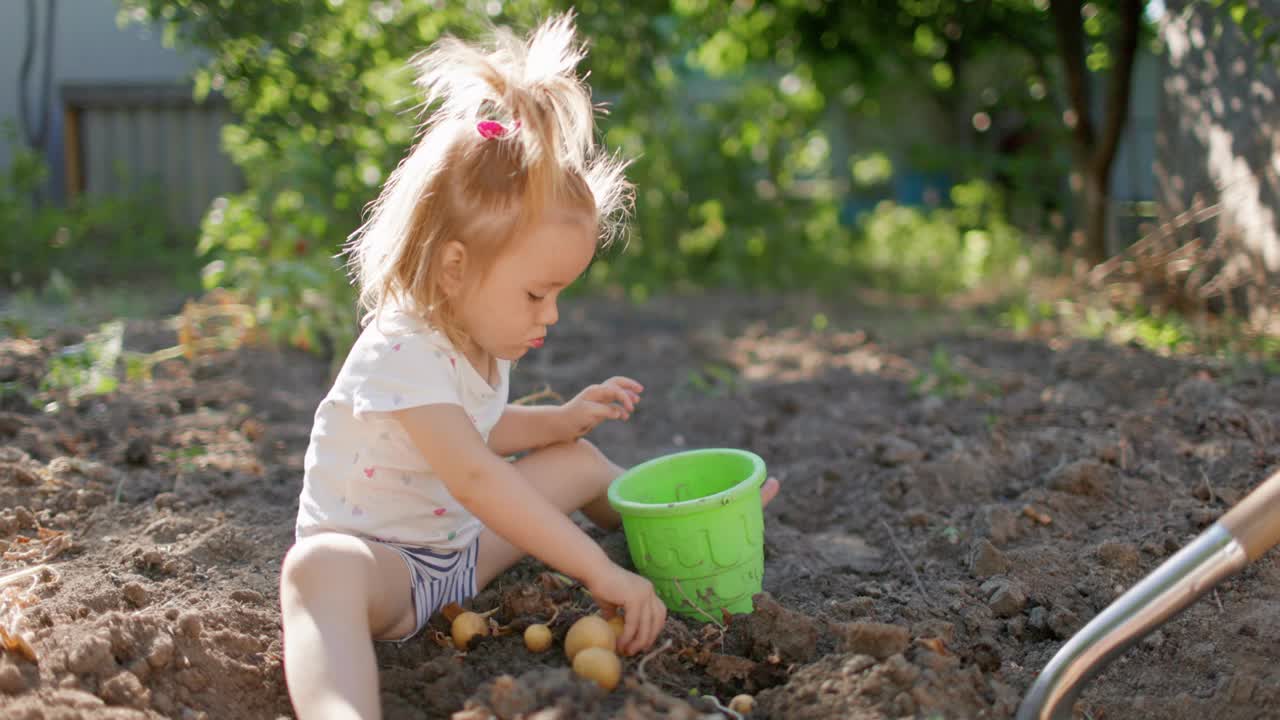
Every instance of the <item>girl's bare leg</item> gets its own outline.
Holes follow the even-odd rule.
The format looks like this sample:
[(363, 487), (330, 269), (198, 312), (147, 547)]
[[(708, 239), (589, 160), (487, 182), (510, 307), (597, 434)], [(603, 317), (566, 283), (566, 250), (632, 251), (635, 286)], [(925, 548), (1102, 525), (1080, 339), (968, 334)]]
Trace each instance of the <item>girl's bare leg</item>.
[[(528, 482), (566, 514), (579, 509), (594, 523), (605, 530), (620, 526), (620, 518), (607, 501), (607, 490), (611, 482), (624, 471), (585, 439), (574, 442), (557, 444), (538, 450), (516, 461), (515, 465)], [(482, 588), (522, 558), (526, 554), (487, 528), (481, 533), (477, 566), (477, 587)], [(777, 479), (769, 478), (762, 488), (762, 501), (765, 505), (776, 496), (779, 486)]]
[(402, 557), (393, 550), (349, 535), (326, 533), (301, 540), (286, 554), (281, 573), (281, 600), (284, 634), (284, 666), (288, 690), (299, 720), (359, 718), (369, 720), (381, 717), (376, 664), (372, 639), (396, 639), (411, 631), (414, 623), (409, 571)]

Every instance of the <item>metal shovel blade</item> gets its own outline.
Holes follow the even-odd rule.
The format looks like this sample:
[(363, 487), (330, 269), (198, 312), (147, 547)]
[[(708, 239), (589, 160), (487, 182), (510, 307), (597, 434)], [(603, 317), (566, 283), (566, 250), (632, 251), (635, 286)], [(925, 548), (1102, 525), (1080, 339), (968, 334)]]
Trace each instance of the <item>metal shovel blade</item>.
[(1018, 709), (1017, 720), (1070, 720), (1075, 701), (1085, 684), (1121, 653), (1216, 586), (1280, 542), (1280, 473), (1278, 471), (1194, 540), (1123, 594), (1080, 630), (1057, 652), (1035, 681)]

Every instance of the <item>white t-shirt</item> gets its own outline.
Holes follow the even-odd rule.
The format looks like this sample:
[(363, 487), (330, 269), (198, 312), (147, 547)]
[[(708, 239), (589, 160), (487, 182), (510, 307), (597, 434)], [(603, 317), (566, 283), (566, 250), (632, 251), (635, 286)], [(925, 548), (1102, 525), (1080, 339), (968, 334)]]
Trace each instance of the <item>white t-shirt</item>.
[(498, 384), (493, 388), (443, 334), (409, 313), (389, 308), (362, 330), (328, 394), (317, 409), (306, 456), (296, 529), (298, 539), (324, 531), (334, 531), (452, 551), (467, 547), (483, 528), (482, 523), (453, 498), (390, 412), (416, 406), (446, 403), (461, 405), (485, 440), (508, 404), (510, 361), (497, 360)]

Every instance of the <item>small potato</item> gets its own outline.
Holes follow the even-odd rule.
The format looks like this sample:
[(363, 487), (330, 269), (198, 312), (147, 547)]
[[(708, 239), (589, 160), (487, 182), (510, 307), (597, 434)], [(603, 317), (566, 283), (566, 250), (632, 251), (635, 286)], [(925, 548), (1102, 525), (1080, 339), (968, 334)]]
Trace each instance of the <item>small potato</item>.
[(612, 629), (604, 619), (597, 615), (588, 615), (576, 621), (565, 636), (564, 646), (566, 657), (572, 662), (576, 657), (578, 653), (587, 648), (594, 647), (614, 651), (616, 647), (616, 638)]
[(755, 701), (753, 696), (749, 694), (739, 694), (731, 699), (728, 706), (732, 711), (742, 714), (750, 714), (753, 710)]
[(573, 671), (579, 676), (596, 682), (599, 686), (607, 691), (613, 690), (617, 685), (621, 676), (621, 663), (615, 653), (607, 649), (596, 647), (589, 647), (579, 651), (573, 661)]
[(489, 632), (488, 620), (475, 612), (463, 612), (454, 619), (451, 626), (451, 634), (454, 645), (459, 650), (467, 650), (472, 639), (478, 636), (487, 636)]
[(550, 630), (546, 625), (540, 624), (532, 624), (524, 631), (524, 641), (527, 649), (533, 652), (538, 653), (546, 651), (552, 645), (552, 634)]

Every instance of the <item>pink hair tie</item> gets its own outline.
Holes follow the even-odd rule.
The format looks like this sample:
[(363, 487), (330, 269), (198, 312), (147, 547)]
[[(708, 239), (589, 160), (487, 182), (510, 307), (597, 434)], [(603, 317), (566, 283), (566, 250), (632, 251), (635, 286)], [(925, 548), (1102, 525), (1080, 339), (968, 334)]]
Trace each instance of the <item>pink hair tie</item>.
[[(500, 138), (506, 135), (509, 130), (499, 122), (488, 120), (477, 122), (477, 130), (484, 139)], [(516, 120), (513, 127), (517, 130), (521, 127), (521, 122)]]
[(507, 132), (507, 128), (500, 123), (495, 121), (486, 120), (478, 122), (476, 128), (480, 135), (485, 139), (500, 138), (504, 136)]

